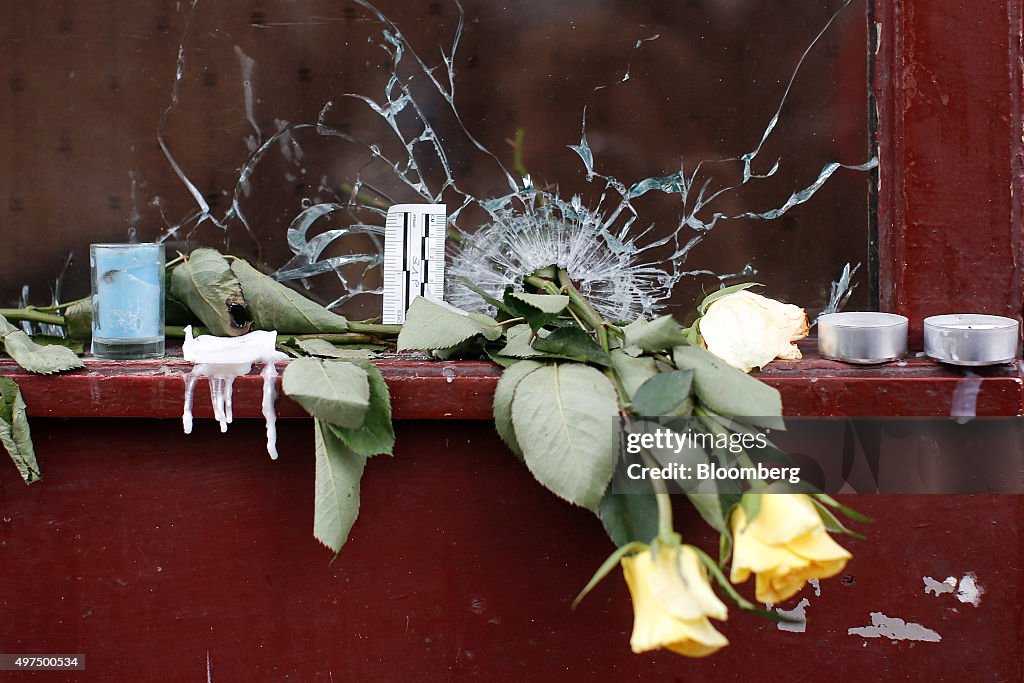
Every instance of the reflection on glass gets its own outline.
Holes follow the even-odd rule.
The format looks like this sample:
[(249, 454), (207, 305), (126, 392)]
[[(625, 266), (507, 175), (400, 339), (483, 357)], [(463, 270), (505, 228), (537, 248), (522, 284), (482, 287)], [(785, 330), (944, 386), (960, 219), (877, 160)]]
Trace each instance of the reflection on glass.
[[(230, 2), (181, 4), (178, 12), (126, 5), (115, 16), (99, 17), (74, 6), (66, 33), (33, 31), (41, 17), (31, 6), (12, 7), (12, 25), (38, 44), (5, 47), (8, 69), (25, 84), (8, 110), (23, 135), (1, 143), (13, 151), (32, 149), (29, 139), (52, 140), (52, 151), (37, 154), (16, 178), (10, 176), (12, 230), (58, 231), (57, 205), (75, 205), (82, 220), (53, 240), (33, 240), (26, 259), (0, 255), (0, 294), (13, 298), (24, 281), (41, 293), (67, 251), (101, 239), (124, 239), (129, 231), (181, 251), (197, 244), (211, 244), (248, 258), (308, 289), (308, 293), (357, 317), (379, 315), (379, 297), (351, 295), (378, 289), (381, 211), (391, 203), (419, 201), (416, 174), (453, 209), (465, 195), (483, 200), (506, 196), (510, 186), (528, 172), (533, 187), (592, 210), (615, 211), (615, 190), (588, 172), (578, 152), (586, 112), (586, 141), (596, 172), (624, 183), (694, 171), (699, 163), (758, 151), (749, 174), (772, 176), (744, 181), (744, 164), (705, 164), (687, 199), (692, 202), (709, 177), (705, 196), (732, 185), (704, 214), (702, 224), (677, 230), (684, 208), (680, 194), (654, 190), (632, 200), (638, 217), (630, 229), (652, 243), (674, 234), (675, 238), (641, 260), (688, 274), (672, 293), (683, 315), (695, 296), (733, 274), (768, 284), (771, 294), (820, 311), (845, 264), (867, 261), (869, 174), (839, 169), (809, 199), (770, 221), (750, 218), (713, 219), (769, 212), (815, 184), (829, 162), (857, 165), (868, 161), (866, 8), (863, 0), (847, 6), (809, 52), (780, 111), (779, 104), (801, 56), (843, 2), (687, 2), (463, 3), (465, 17), (449, 2), (378, 2), (391, 27), (359, 2)], [(390, 90), (393, 103), (407, 91), (414, 103), (388, 119), (373, 107), (387, 105), (398, 32), (404, 37), (402, 61)], [(492, 221), (485, 207), (470, 203), (456, 222), (468, 234)], [(853, 306), (867, 306), (864, 266), (854, 276)], [(82, 285), (82, 272), (71, 267), (66, 296)], [(758, 147), (777, 110), (778, 124)], [(320, 262), (321, 275), (300, 270)], [(432, 148), (443, 148), (448, 172)], [(51, 178), (62, 178), (58, 191), (49, 191)], [(458, 118), (445, 99), (451, 92)], [(412, 173), (406, 145), (412, 141)]]

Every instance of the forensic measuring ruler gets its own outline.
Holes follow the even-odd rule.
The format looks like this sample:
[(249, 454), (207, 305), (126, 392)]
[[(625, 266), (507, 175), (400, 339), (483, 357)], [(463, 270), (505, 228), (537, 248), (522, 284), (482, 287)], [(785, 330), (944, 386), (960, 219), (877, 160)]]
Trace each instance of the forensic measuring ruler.
[(421, 295), (442, 301), (444, 293), (445, 245), (447, 219), (446, 204), (400, 204), (389, 207), (386, 220), (383, 275), (384, 281), (382, 321), (387, 324), (404, 324), (407, 310), (412, 300)]

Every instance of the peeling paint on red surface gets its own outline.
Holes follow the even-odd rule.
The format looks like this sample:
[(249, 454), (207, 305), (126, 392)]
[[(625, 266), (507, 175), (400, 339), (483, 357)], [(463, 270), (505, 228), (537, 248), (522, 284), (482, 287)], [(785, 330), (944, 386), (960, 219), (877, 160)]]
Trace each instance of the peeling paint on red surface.
[[(32, 423), (44, 480), (28, 488), (13, 467), (0, 467), (0, 644), (5, 652), (83, 652), (88, 668), (72, 677), (36, 675), (43, 680), (108, 681), (205, 681), (207, 652), (216, 681), (621, 681), (778, 681), (804, 678), (840, 681), (1019, 681), (1024, 673), (1019, 605), (1024, 602), (1019, 521), (1024, 513), (1022, 496), (862, 496), (843, 499), (878, 522), (859, 526), (869, 540), (839, 539), (855, 556), (841, 576), (820, 582), (820, 598), (810, 586), (780, 607), (789, 609), (808, 598), (806, 633), (789, 633), (733, 607), (722, 630), (733, 644), (707, 660), (688, 660), (666, 652), (633, 655), (629, 648), (632, 602), (617, 570), (573, 612), (569, 603), (612, 548), (594, 516), (545, 492), (504, 447), (488, 423), (423, 421), (398, 423), (396, 456), (373, 458), (363, 480), (360, 518), (338, 559), (313, 540), (313, 428), (309, 419), (281, 422), (280, 461), (266, 458), (262, 423), (248, 419), (223, 436), (212, 420), (199, 422), (188, 438), (172, 420), (42, 419)], [(941, 634), (941, 643), (863, 639), (846, 631), (870, 623), (873, 611), (921, 624)], [(962, 576), (972, 571), (986, 591), (978, 607), (925, 594), (921, 576)], [(681, 499), (678, 514), (684, 539), (712, 552), (718, 545)], [(752, 581), (739, 587), (752, 598)]]

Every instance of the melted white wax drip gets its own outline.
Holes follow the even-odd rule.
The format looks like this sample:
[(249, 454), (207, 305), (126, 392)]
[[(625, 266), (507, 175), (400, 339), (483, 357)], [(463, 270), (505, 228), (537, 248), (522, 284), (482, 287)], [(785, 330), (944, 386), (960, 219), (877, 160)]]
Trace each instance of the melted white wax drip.
[(276, 350), (276, 331), (255, 331), (241, 336), (224, 338), (205, 335), (193, 338), (190, 325), (185, 330), (183, 353), (185, 359), (195, 364), (192, 370), (185, 376), (185, 394), (182, 421), (185, 434), (191, 433), (193, 425), (192, 409), (194, 388), (199, 377), (204, 376), (208, 378), (214, 415), (224, 433), (233, 419), (232, 396), (235, 377), (249, 373), (254, 363), (262, 363), (263, 390), (262, 411), (266, 421), (267, 449), (272, 459), (277, 459), (276, 438), (276, 414), (274, 408), (277, 395), (275, 362), (287, 360), (287, 355)]

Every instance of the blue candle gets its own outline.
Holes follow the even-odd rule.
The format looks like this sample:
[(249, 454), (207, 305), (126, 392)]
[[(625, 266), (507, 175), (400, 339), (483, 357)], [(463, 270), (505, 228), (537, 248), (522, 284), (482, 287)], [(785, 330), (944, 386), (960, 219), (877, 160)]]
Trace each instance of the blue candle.
[(92, 351), (97, 357), (113, 359), (149, 358), (162, 356), (164, 352), (164, 250), (163, 244), (93, 244), (90, 248), (92, 283), (93, 322)]

